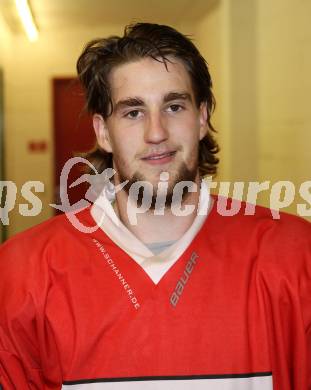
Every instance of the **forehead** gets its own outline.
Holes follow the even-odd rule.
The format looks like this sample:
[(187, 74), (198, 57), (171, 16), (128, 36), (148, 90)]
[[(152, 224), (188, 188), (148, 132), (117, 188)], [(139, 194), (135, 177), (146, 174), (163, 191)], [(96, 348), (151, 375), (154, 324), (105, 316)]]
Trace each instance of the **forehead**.
[(116, 101), (125, 97), (138, 96), (148, 100), (148, 98), (163, 96), (169, 92), (174, 91), (182, 91), (190, 93), (193, 96), (192, 86), (190, 77), (183, 63), (175, 58), (169, 58), (171, 62), (167, 62), (167, 69), (164, 63), (150, 58), (139, 59), (139, 60), (117, 66), (111, 72), (109, 79), (113, 101)]

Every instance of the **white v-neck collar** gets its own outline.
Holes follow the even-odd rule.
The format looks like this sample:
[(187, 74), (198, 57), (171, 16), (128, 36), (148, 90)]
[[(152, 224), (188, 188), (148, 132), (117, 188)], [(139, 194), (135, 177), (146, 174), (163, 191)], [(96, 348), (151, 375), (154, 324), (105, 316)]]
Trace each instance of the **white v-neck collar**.
[(159, 254), (155, 255), (132, 233), (126, 227), (120, 220), (116, 214), (111, 204), (104, 191), (91, 207), (91, 214), (97, 224), (113, 242), (123, 250), (135, 261), (140, 265), (156, 285), (181, 256), (190, 244), (202, 226), (213, 205), (213, 199), (210, 195), (208, 186), (204, 180), (202, 180), (200, 194), (197, 216), (194, 220), (191, 226), (181, 238), (171, 246)]

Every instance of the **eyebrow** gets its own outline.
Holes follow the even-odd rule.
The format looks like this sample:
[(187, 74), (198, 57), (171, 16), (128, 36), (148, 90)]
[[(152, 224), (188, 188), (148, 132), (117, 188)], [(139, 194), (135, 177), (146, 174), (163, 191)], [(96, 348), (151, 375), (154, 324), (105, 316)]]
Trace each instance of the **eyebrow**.
[(175, 100), (183, 100), (191, 102), (192, 100), (191, 95), (187, 92), (171, 92), (165, 95), (163, 101), (166, 103)]
[(115, 104), (114, 110), (117, 112), (124, 108), (131, 107), (144, 106), (144, 103), (142, 99), (138, 97), (128, 97), (130, 98), (126, 98), (119, 101)]
[[(119, 101), (115, 104), (115, 108), (114, 108), (116, 112), (124, 108), (131, 107), (145, 106), (144, 100), (139, 97), (129, 97)], [(192, 99), (191, 95), (187, 92), (170, 92), (164, 96), (163, 100), (164, 104), (175, 100), (183, 100), (191, 102), (193, 100)]]

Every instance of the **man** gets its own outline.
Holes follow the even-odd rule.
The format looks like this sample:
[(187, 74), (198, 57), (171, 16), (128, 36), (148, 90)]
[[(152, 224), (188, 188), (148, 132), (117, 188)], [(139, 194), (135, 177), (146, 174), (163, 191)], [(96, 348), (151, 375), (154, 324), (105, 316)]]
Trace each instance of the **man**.
[(126, 28), (124, 36), (97, 40), (89, 43), (78, 60), (78, 74), (86, 91), (87, 107), (92, 114), (98, 145), (88, 156), (100, 173), (113, 167), (114, 200), (108, 201), (109, 185), (93, 206), (76, 213), (83, 226), (93, 228), (95, 221), (100, 227), (91, 233), (83, 233), (70, 224), (65, 216), (54, 218), (8, 241), (1, 249), (0, 274), (0, 381), (5, 389), (173, 389), (251, 389), (302, 390), (311, 389), (311, 227), (306, 221), (283, 213), (281, 220), (273, 220), (266, 209), (257, 206), (255, 215), (245, 216), (243, 210), (229, 218), (217, 212), (217, 198), (211, 198), (202, 177), (216, 172), (218, 147), (212, 135), (211, 115), (214, 105), (209, 72), (205, 62), (189, 39), (170, 27), (141, 23)]

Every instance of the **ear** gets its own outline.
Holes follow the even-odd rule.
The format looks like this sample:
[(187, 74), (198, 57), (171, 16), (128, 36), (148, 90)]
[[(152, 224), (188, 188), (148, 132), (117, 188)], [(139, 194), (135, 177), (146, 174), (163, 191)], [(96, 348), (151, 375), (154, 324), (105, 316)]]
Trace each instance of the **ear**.
[(112, 154), (112, 149), (109, 136), (109, 133), (106, 122), (101, 115), (97, 114), (93, 114), (93, 126), (99, 146), (107, 152)]
[(200, 133), (199, 135), (201, 140), (206, 136), (208, 129), (208, 122), (207, 124), (208, 114), (207, 106), (206, 102), (202, 102), (200, 105), (199, 112), (200, 129)]

